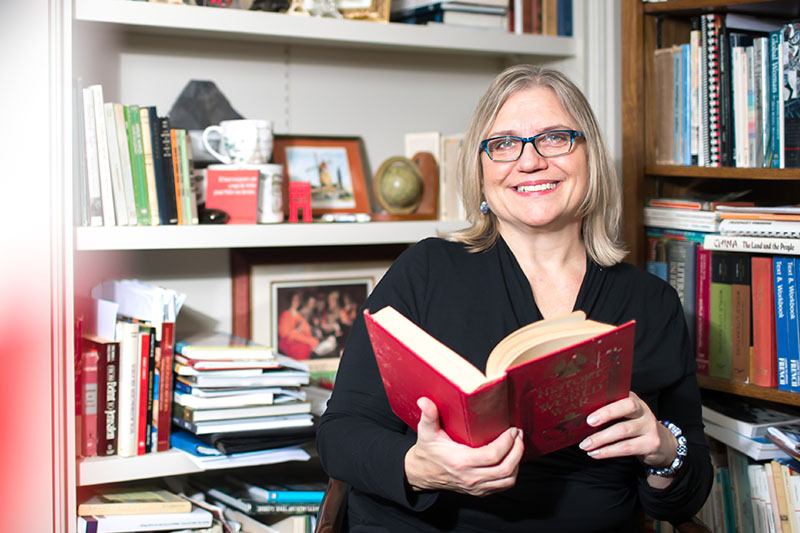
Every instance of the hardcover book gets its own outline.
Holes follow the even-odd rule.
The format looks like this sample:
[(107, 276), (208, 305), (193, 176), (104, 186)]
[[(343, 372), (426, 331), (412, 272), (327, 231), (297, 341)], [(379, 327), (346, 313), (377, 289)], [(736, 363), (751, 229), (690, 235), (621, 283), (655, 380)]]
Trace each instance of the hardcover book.
[(98, 417), (97, 454), (101, 456), (115, 455), (117, 451), (117, 433), (118, 421), (117, 408), (119, 361), (119, 342), (102, 338), (91, 334), (84, 334), (82, 341), (84, 345), (95, 349), (99, 355), (98, 365), (97, 394)]
[(140, 487), (109, 487), (98, 490), (92, 494), (78, 506), (78, 516), (103, 515), (108, 516), (113, 515), (175, 513), (189, 513), (192, 508), (191, 502), (169, 491), (153, 487)]
[(751, 382), (755, 385), (766, 387), (777, 387), (777, 359), (775, 309), (775, 299), (772, 258), (768, 256), (753, 255), (751, 259), (751, 267), (752, 283), (751, 290), (753, 329), (753, 351), (751, 373)]
[(196, 506), (191, 512), (147, 514), (85, 516), (78, 516), (78, 533), (127, 533), (137, 531), (170, 531), (201, 528), (211, 526), (213, 518), (212, 513)]
[(629, 392), (633, 353), (634, 321), (615, 326), (588, 320), (580, 310), (564, 317), (534, 322), (508, 335), (490, 352), (485, 374), (390, 306), (371, 314), (365, 309), (366, 324), (389, 401), (395, 413), (412, 428), (416, 428), (421, 414), (416, 403), (420, 397), (427, 397), (438, 405), (442, 427), (454, 441), (475, 447), (488, 443), (510, 426), (523, 429), (526, 458), (542, 455), (576, 443), (595, 431), (584, 421), (587, 415), (602, 406), (627, 396)]

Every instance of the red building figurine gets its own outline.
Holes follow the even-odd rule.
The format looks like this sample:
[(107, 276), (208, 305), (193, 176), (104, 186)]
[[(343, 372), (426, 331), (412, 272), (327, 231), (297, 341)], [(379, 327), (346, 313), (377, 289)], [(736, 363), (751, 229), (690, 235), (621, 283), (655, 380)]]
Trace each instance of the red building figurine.
[(311, 186), (310, 182), (300, 181), (290, 181), (289, 186), (289, 222), (292, 223), (298, 222), (298, 210), (303, 209), (303, 222), (312, 222), (311, 207)]

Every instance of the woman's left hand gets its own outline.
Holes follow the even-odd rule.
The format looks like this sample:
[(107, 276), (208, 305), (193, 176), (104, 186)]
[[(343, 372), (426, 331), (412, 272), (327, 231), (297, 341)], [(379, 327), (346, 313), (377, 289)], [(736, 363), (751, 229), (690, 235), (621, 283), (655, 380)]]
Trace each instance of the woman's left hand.
[[(658, 469), (669, 466), (677, 455), (677, 440), (673, 434), (657, 420), (647, 404), (631, 391), (628, 397), (609, 404), (591, 413), (587, 419), (589, 425), (595, 427), (611, 424), (609, 426), (593, 434), (580, 443), (580, 448), (586, 451), (591, 458), (600, 459), (629, 456), (635, 456), (646, 466)], [(651, 486), (662, 488), (670, 484), (671, 479), (650, 475), (647, 479)]]

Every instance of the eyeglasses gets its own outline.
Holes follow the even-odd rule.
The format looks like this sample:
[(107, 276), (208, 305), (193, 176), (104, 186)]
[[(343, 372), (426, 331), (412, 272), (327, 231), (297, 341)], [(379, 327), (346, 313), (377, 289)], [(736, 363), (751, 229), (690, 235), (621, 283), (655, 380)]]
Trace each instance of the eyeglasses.
[(584, 133), (576, 130), (550, 130), (528, 138), (523, 138), (515, 136), (505, 136), (495, 137), (484, 140), (480, 143), (480, 148), (485, 151), (491, 160), (498, 162), (505, 162), (516, 161), (521, 157), (526, 143), (532, 143), (537, 153), (541, 156), (546, 158), (559, 156), (571, 152), (575, 138), (585, 138)]

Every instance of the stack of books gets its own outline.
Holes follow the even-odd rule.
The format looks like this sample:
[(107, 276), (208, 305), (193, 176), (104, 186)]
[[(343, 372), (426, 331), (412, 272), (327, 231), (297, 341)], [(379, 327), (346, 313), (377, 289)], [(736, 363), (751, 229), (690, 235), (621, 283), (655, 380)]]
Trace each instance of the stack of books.
[(167, 490), (155, 487), (135, 486), (117, 486), (112, 488), (97, 489), (83, 499), (78, 508), (78, 533), (92, 533), (101, 531), (105, 533), (168, 531), (188, 529), (207, 528), (212, 525), (213, 515), (207, 510), (193, 505), (191, 501)]
[[(208, 333), (178, 341), (175, 346), (175, 390), (173, 398), (173, 423), (195, 437), (207, 446), (224, 454), (247, 452), (296, 444), (313, 439), (313, 422), (310, 403), (301, 387), (309, 383), (309, 371), (306, 365), (277, 353), (270, 348), (224, 333)], [(185, 443), (187, 435), (176, 432), (173, 436), (172, 445), (196, 454), (198, 447), (187, 448)]]
[(404, 0), (396, 4), (392, 3), (391, 21), (412, 24), (442, 24), (489, 28), (508, 31), (508, 2), (504, 0), (458, 0), (454, 1)]
[(767, 438), (769, 428), (790, 426), (800, 423), (800, 415), (752, 400), (746, 400), (736, 396), (704, 390), (702, 411), (706, 434), (755, 460), (788, 459), (789, 455), (779, 446)]

